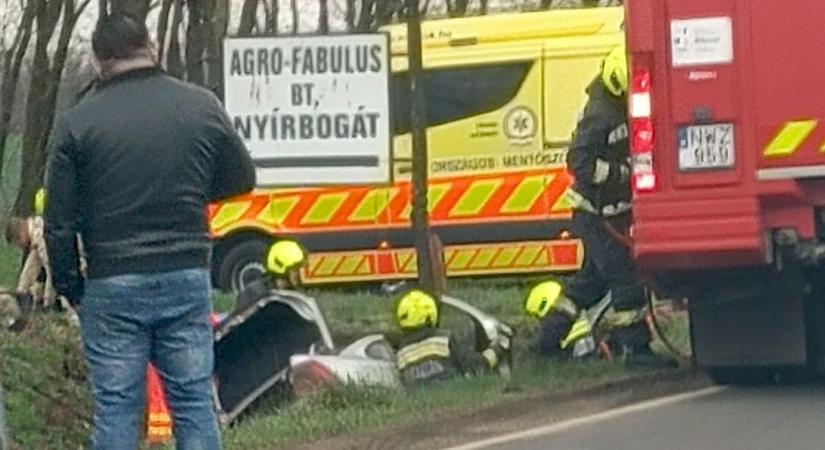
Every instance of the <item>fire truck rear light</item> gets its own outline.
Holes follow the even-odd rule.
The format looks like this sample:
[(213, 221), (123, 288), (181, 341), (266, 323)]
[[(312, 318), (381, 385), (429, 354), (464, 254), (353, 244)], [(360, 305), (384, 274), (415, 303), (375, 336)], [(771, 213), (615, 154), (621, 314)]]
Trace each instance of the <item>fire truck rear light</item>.
[(631, 125), (631, 151), (634, 153), (652, 152), (654, 145), (654, 134), (653, 123), (650, 118), (637, 118), (632, 120)]
[(649, 69), (643, 68), (636, 68), (633, 72), (631, 91), (635, 93), (650, 93), (652, 84), (651, 81), (651, 74)]
[(633, 93), (630, 97), (630, 114), (631, 118), (649, 118), (651, 115), (651, 100), (649, 91), (644, 93)]
[(630, 140), (631, 154), (632, 186), (635, 193), (655, 191), (657, 184), (657, 178), (654, 171), (653, 158), (653, 153), (655, 145), (655, 136), (652, 115), (652, 82), (651, 71), (644, 66), (644, 58), (637, 58), (641, 65), (633, 69), (629, 92)]
[(656, 187), (656, 178), (655, 174), (651, 173), (645, 174), (634, 174), (633, 180), (634, 190), (637, 192), (648, 192), (654, 190)]

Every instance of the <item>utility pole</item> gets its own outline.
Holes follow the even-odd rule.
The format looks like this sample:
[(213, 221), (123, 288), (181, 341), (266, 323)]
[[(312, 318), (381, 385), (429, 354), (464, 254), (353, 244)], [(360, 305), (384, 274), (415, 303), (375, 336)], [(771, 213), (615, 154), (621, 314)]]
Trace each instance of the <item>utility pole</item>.
[(428, 215), (428, 155), (426, 129), (427, 129), (424, 90), (425, 89), (422, 65), (421, 23), (419, 5), (419, 0), (406, 0), (406, 12), (408, 59), (408, 70), (411, 94), (410, 99), (412, 150), (412, 212), (411, 216), (417, 257), (418, 280), (421, 286), (430, 290), (434, 289), (433, 270), (433, 262)]

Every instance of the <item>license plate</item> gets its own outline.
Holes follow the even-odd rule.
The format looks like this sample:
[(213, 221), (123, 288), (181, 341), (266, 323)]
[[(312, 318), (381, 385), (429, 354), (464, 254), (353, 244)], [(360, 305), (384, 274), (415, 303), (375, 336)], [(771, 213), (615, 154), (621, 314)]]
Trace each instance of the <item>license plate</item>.
[(678, 135), (679, 168), (683, 171), (705, 170), (709, 169), (730, 168), (734, 166), (734, 132), (733, 124), (726, 124), (698, 125), (679, 127)]

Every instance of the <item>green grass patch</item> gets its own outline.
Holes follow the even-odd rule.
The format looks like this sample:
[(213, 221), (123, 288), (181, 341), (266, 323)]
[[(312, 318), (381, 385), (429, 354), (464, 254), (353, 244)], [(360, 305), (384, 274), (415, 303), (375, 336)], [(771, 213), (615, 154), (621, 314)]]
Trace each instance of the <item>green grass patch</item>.
[(441, 385), (410, 392), (380, 389), (342, 387), (321, 392), (281, 409), (260, 410), (225, 433), (224, 446), (228, 449), (260, 450), (276, 448), (286, 448), (299, 442), (304, 442), (345, 433), (372, 432), (388, 427), (406, 425), (450, 415), (467, 413), (503, 402), (526, 398), (541, 391), (561, 391), (585, 383), (618, 378), (625, 372), (620, 365), (598, 361), (583, 363), (552, 363), (548, 361), (537, 361), (519, 368), (510, 382), (494, 376), (455, 380)]
[[(225, 433), (225, 449), (271, 449), (352, 432), (377, 430), (470, 412), (505, 401), (516, 400), (543, 392), (566, 390), (585, 383), (614, 379), (626, 373), (620, 364), (598, 361), (578, 363), (549, 361), (534, 358), (526, 349), (533, 339), (537, 323), (522, 316), (521, 307), (524, 291), (537, 279), (526, 278), (451, 280), (449, 293), (495, 315), (516, 328), (516, 364), (511, 382), (492, 376), (456, 380), (443, 385), (410, 392), (382, 389), (337, 388), (288, 405), (263, 402)], [(86, 447), (90, 428), (91, 404), (88, 389), (88, 376), (77, 331), (62, 316), (46, 314), (35, 317), (25, 333), (17, 335), (0, 331), (0, 378), (6, 391), (6, 405), (12, 438), (21, 449), (81, 449)], [(313, 288), (308, 292), (317, 298), (338, 346), (342, 346), (363, 335), (383, 332), (392, 340), (398, 336), (393, 317), (396, 295), (384, 293), (379, 287), (360, 287), (327, 289)], [(12, 286), (21, 260), (19, 252), (0, 243), (0, 284)], [(675, 342), (687, 343), (687, 328), (682, 315), (662, 322)], [(443, 324), (461, 334), (469, 331), (469, 321), (455, 314), (445, 313)], [(215, 293), (215, 310), (222, 312), (230, 311), (235, 302), (231, 295)]]
[(0, 331), (0, 375), (5, 391), (5, 401), (11, 438), (20, 449), (85, 449), (91, 420), (91, 403), (87, 381), (88, 377), (86, 364), (82, 356), (80, 339), (76, 331), (63, 316), (47, 314), (34, 317), (25, 331), (19, 335)]

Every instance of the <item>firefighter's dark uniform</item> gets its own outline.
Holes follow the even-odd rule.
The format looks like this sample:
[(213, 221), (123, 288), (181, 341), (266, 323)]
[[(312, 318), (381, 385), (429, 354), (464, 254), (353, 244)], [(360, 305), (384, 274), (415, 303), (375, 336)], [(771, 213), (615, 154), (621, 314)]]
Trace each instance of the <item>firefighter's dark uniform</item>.
[[(580, 308), (588, 308), (604, 297), (609, 290), (612, 294), (613, 306), (618, 311), (639, 311), (646, 305), (643, 283), (633, 264), (629, 249), (607, 231), (606, 222), (620, 233), (626, 233), (631, 223), (629, 149), (626, 98), (611, 95), (602, 84), (601, 78), (596, 78), (588, 88), (589, 98), (582, 117), (578, 124), (567, 158), (568, 168), (576, 180), (569, 195), (574, 208), (572, 229), (583, 240), (585, 255), (583, 268), (565, 284), (565, 293)], [(652, 338), (642, 319), (644, 314), (631, 315), (636, 319), (628, 321), (633, 325), (614, 330), (613, 336), (617, 343), (631, 347), (646, 346)]]
[(407, 333), (402, 337), (397, 354), (399, 372), (404, 386), (415, 387), (447, 380), (459, 376), (481, 374), (488, 370), (490, 366), (485, 358), (471, 346), (458, 341), (450, 331), (436, 328), (427, 327)]

